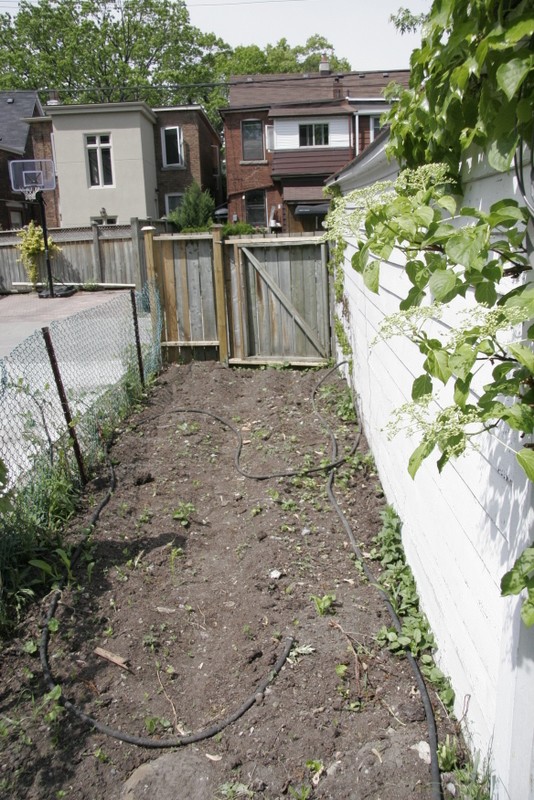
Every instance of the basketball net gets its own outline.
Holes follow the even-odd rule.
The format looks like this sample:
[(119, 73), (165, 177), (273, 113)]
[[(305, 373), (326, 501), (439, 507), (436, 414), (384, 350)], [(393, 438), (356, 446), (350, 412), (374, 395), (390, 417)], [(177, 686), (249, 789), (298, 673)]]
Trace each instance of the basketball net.
[(27, 201), (35, 201), (37, 193), (43, 188), (39, 186), (28, 186), (18, 191), (22, 191)]

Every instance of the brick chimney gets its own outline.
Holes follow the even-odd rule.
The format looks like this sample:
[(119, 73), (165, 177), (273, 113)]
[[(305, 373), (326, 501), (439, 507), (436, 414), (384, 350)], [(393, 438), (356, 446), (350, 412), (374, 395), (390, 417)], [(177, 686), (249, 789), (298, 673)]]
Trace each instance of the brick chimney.
[(325, 53), (321, 56), (321, 60), (319, 66), (319, 73), (322, 75), (329, 75), (330, 73), (330, 67), (328, 59)]

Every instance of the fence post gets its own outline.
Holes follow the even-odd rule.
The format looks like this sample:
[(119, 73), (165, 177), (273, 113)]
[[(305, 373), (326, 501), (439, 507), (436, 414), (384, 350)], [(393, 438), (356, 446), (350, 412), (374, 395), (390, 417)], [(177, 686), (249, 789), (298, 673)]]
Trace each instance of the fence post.
[(152, 328), (152, 335), (153, 341), (156, 341), (158, 334), (158, 320), (156, 296), (157, 276), (155, 265), (154, 250), (154, 233), (155, 227), (148, 225), (142, 228), (144, 235), (144, 241), (147, 276)]
[(228, 359), (227, 319), (226, 308), (224, 278), (223, 246), (220, 227), (214, 227), (212, 235), (213, 245), (213, 260), (215, 291), (217, 333), (219, 341), (219, 360), (226, 363)]
[(139, 331), (138, 319), (135, 295), (135, 290), (130, 289), (130, 296), (131, 300), (135, 339), (138, 364), (140, 376), (140, 381), (143, 388), (145, 388), (144, 371)]
[(72, 442), (73, 449), (78, 467), (79, 472), (82, 485), (86, 484), (87, 480), (81, 451), (77, 437), (61, 375), (57, 361), (53, 345), (48, 327), (42, 327), (42, 332), (47, 352), (50, 362), (55, 381), (63, 412), (67, 425), (68, 432)]
[(104, 283), (104, 278), (102, 266), (102, 262), (99, 239), (99, 227), (96, 223), (92, 223), (91, 227), (92, 231), (92, 248), (95, 271), (96, 272), (95, 277), (98, 283)]
[(140, 232), (141, 230), (139, 220), (138, 218), (131, 218), (130, 221), (131, 231), (132, 253), (134, 267), (135, 283), (138, 290), (142, 289), (145, 282), (143, 279), (142, 263), (142, 257), (140, 241), (141, 237)]

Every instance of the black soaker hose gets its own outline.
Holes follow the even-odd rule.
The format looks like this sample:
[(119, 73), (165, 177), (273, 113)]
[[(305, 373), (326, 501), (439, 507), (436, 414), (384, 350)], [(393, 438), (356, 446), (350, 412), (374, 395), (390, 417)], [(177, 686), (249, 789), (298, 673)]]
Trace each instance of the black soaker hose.
[[(234, 461), (236, 470), (245, 477), (256, 480), (265, 480), (271, 478), (296, 476), (329, 471), (327, 490), (330, 500), (348, 536), (355, 554), (361, 563), (369, 582), (376, 586), (376, 580), (366, 563), (352, 530), (333, 493), (334, 470), (346, 461), (347, 457), (339, 459), (337, 441), (321, 414), (317, 411), (315, 397), (320, 387), (334, 371), (347, 362), (342, 360), (325, 374), (314, 388), (312, 397), (314, 409), (324, 428), (329, 432), (332, 448), (332, 461), (327, 465), (264, 475), (255, 475), (244, 471), (239, 464), (243, 441), (240, 430), (223, 418), (211, 412), (191, 408), (175, 409), (165, 412), (166, 417), (172, 413), (192, 413), (210, 417), (234, 432), (238, 440)], [(282, 669), (294, 642), (293, 637), (287, 637), (284, 649), (270, 673), (260, 682), (255, 691), (238, 709), (225, 719), (196, 733), (164, 740), (156, 740), (145, 737), (137, 737), (109, 727), (86, 714), (65, 698), (61, 697), (59, 701), (63, 707), (82, 721), (90, 725), (100, 732), (113, 738), (138, 746), (155, 749), (178, 747), (197, 742), (214, 736), (246, 713)], [(431, 757), (432, 791), (435, 800), (443, 800), (439, 766), (437, 758), (437, 733), (432, 706), (424, 680), (416, 661), (410, 652), (405, 652), (418, 685), (426, 716)], [(41, 664), (47, 686), (51, 691), (58, 686), (52, 675), (48, 659), (49, 623), (56, 611), (66, 579), (54, 593), (42, 629), (39, 651)], [(92, 514), (86, 535), (78, 545), (71, 559), (71, 568), (75, 565), (89, 536), (97, 522), (102, 511), (109, 501), (116, 486), (115, 472), (110, 461), (111, 478), (109, 491)], [(402, 625), (385, 592), (378, 588), (397, 631), (401, 631)], [(361, 438), (360, 430), (348, 457), (355, 453)]]
[[(433, 798), (437, 800), (443, 800), (443, 795), (440, 770), (437, 755), (438, 739), (434, 713), (428, 691), (417, 661), (409, 650), (405, 647), (405, 653), (418, 687), (423, 705), (426, 719), (429, 741), (431, 764), (431, 786)], [(334, 469), (329, 474), (327, 485), (327, 491), (329, 499), (350, 541), (353, 551), (361, 564), (369, 583), (375, 586), (381, 596), (396, 630), (400, 634), (402, 630), (402, 625), (399, 618), (392, 605), (386, 592), (380, 588), (375, 576), (369, 568), (348, 521), (338, 503), (333, 491), (334, 477)], [(331, 456), (332, 462), (336, 461), (338, 454), (338, 447), (336, 437), (331, 433), (332, 451)], [(313, 394), (314, 409), (317, 415), (321, 417), (315, 405), (315, 396), (323, 381), (328, 377), (329, 373), (317, 385)], [(357, 437), (357, 447), (361, 437), (361, 427)], [(346, 362), (341, 362), (337, 367)]]

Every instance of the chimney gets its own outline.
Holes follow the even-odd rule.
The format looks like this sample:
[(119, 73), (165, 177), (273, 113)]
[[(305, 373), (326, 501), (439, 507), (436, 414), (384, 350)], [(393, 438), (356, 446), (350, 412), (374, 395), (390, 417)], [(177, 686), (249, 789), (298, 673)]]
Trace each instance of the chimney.
[(330, 67), (327, 56), (324, 53), (321, 57), (321, 60), (319, 66), (319, 71), (320, 75), (329, 75), (330, 73)]

